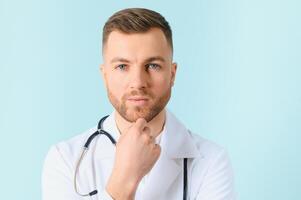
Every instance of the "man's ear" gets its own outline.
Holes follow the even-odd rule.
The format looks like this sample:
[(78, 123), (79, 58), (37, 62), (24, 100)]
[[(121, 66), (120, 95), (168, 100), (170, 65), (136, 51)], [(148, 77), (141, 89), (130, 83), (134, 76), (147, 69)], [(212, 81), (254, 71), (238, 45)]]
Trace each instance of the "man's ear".
[(172, 63), (171, 70), (171, 86), (173, 86), (175, 81), (176, 74), (177, 68), (177, 63), (173, 62), (175, 63)]
[(104, 64), (100, 64), (99, 67), (100, 73), (102, 77), (103, 81), (106, 87), (106, 75), (105, 68)]

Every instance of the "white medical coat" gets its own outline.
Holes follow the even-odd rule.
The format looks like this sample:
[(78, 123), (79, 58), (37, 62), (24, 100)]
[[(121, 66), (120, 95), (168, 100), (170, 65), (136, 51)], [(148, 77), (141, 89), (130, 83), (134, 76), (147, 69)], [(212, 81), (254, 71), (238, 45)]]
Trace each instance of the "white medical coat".
[[(183, 200), (183, 158), (188, 158), (187, 166), (188, 170), (188, 199), (193, 200), (235, 200), (234, 179), (232, 168), (226, 150), (218, 145), (190, 132), (170, 111), (166, 110), (166, 118), (165, 125), (161, 133), (161, 137), (160, 141), (161, 151), (160, 157), (146, 177), (140, 183), (136, 192), (135, 200)], [(111, 173), (114, 162), (115, 151), (115, 147), (106, 136), (102, 135), (95, 138), (90, 145), (89, 150), (82, 161), (77, 176), (77, 185), (81, 193), (88, 193), (96, 189), (99, 193), (91, 197), (82, 197), (76, 194), (73, 186), (73, 182), (75, 167), (82, 150), (84, 144), (89, 136), (97, 130), (97, 126), (67, 141), (61, 142), (51, 147), (45, 159), (42, 177), (42, 192), (43, 200), (113, 200), (105, 190), (106, 183)], [(103, 125), (104, 129), (108, 132), (118, 141), (120, 133), (117, 128), (113, 112), (105, 121)]]

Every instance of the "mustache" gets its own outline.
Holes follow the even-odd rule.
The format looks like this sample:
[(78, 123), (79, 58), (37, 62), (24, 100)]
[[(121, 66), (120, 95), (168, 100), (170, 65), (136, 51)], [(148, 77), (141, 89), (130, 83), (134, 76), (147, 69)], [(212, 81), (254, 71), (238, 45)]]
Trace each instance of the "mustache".
[(142, 89), (140, 90), (133, 90), (128, 93), (126, 93), (123, 97), (123, 99), (128, 99), (130, 97), (135, 96), (139, 96), (153, 98), (154, 95), (152, 93)]

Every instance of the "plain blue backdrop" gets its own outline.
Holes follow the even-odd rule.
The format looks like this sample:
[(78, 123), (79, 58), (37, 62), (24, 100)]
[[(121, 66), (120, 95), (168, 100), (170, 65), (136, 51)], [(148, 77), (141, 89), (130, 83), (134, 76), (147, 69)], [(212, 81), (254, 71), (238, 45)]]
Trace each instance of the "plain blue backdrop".
[(111, 112), (112, 108), (109, 102), (97, 67), (101, 62), (101, 35), (102, 27), (109, 16), (120, 9), (130, 7), (143, 7), (153, 9), (165, 16), (172, 26), (174, 37), (174, 59), (178, 64), (178, 72), (172, 98), (168, 107), (193, 131), (227, 148), (231, 158), (236, 177), (236, 188), (239, 198), (243, 200), (267, 200), (300, 199), (301, 171), (300, 143), (301, 137), (301, 78), (301, 26), (301, 2), (292, 0), (248, 0), (150, 1), (89, 1), (29, 0), (25, 1), (9, 0), (0, 0), (0, 118), (1, 150), (0, 179), (1, 199), (25, 199), (36, 200), (41, 199), (41, 172), (44, 158), (50, 145), (69, 138), (95, 125), (100, 117)]

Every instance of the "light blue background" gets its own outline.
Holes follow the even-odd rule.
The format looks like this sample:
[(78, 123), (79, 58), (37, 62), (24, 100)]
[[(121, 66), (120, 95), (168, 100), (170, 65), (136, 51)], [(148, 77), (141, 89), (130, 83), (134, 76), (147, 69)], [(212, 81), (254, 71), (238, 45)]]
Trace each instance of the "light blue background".
[(178, 73), (169, 108), (193, 131), (220, 144), (228, 149), (236, 175), (236, 189), (240, 200), (267, 200), (300, 199), (301, 173), (300, 141), (301, 137), (301, 78), (301, 26), (301, 4), (296, 0), (239, 0), (161, 1), (68, 1), (50, 0), (46, 1), (30, 0), (25, 1), (9, 0), (0, 0), (0, 118), (1, 152), (0, 177), (1, 199), (25, 199), (36, 200), (40, 199), (40, 176), (44, 157), (50, 145), (69, 138), (95, 125), (100, 117), (112, 111), (107, 98), (98, 69), (101, 59), (100, 55), (101, 29), (107, 18), (117, 10), (127, 7), (144, 7), (156, 10), (163, 14), (170, 23), (174, 32), (174, 60), (178, 62)]

